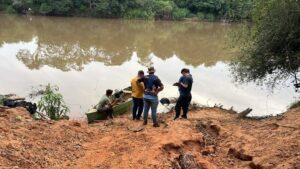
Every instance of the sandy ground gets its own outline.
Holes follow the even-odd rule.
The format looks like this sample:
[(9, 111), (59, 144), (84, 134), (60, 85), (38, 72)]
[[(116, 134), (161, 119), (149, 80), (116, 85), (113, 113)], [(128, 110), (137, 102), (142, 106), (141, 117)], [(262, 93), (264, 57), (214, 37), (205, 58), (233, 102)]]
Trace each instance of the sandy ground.
[(283, 116), (260, 120), (238, 119), (236, 114), (231, 113), (215, 108), (210, 108), (191, 111), (188, 120), (181, 119), (173, 121), (174, 113), (160, 115), (160, 128), (153, 128), (151, 121), (146, 127), (142, 125), (142, 121), (132, 121), (128, 115), (90, 125), (75, 121), (33, 121), (24, 109), (16, 109), (0, 110), (0, 168), (50, 168), (85, 169), (132, 168), (136, 169), (159, 168), (206, 168), (210, 169), (219, 168), (246, 168), (259, 169), (264, 168), (275, 169), (300, 169), (300, 109), (291, 110)]

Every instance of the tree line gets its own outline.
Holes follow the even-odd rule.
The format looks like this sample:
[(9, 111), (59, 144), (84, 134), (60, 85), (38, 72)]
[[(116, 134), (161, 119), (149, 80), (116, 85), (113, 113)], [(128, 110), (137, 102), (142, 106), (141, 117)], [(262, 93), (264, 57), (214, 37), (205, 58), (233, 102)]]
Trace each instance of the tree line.
[(223, 19), (233, 21), (245, 19), (250, 19), (250, 13), (252, 5), (252, 0), (0, 0), (0, 10), (9, 13), (34, 14), (35, 15), (62, 16), (85, 16), (107, 18), (145, 19), (179, 20), (189, 18), (195, 18), (201, 20), (213, 21)]

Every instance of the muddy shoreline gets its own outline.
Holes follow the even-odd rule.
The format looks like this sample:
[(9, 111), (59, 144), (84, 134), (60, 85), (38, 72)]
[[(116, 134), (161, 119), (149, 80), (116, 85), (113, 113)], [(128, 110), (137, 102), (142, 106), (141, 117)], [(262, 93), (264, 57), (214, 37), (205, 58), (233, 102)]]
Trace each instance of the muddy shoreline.
[[(14, 109), (0, 109), (0, 160), (1, 168), (76, 168), (80, 169), (99, 168), (216, 168), (300, 168), (300, 161), (300, 109), (293, 109), (280, 116), (257, 120), (239, 118), (235, 113), (217, 108), (203, 108), (191, 111), (188, 120), (173, 121), (174, 112), (159, 115), (160, 128), (153, 128), (151, 124), (144, 127), (141, 121), (132, 121), (129, 115), (120, 116), (111, 121), (105, 121), (89, 125), (85, 123), (72, 120), (52, 121), (45, 121), (33, 120), (25, 109), (21, 108)], [(128, 130), (141, 128), (143, 130)]]

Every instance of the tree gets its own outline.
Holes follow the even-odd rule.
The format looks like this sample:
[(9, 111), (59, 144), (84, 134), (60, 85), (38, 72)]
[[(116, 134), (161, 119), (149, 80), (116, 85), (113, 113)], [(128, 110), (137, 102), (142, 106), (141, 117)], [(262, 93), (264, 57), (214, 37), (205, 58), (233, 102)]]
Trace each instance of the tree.
[(300, 1), (294, 0), (268, 0), (266, 1), (256, 1), (252, 16), (253, 20), (253, 24), (245, 27), (238, 36), (234, 36), (235, 41), (240, 44), (241, 53), (233, 63), (232, 68), (235, 79), (239, 82), (248, 82), (253, 81), (259, 83), (266, 83), (269, 87), (273, 88), (278, 84), (291, 79), (294, 79), (289, 82), (294, 82), (298, 88), (298, 79), (300, 63)]
[(50, 13), (53, 9), (52, 6), (46, 3), (42, 3), (39, 10), (40, 13), (46, 15)]

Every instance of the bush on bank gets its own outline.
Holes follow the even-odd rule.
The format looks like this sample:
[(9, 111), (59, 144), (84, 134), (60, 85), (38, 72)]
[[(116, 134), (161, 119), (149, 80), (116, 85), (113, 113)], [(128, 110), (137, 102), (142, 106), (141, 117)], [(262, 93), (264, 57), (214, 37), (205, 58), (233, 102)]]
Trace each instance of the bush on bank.
[(2, 0), (0, 3), (0, 11), (11, 13), (42, 15), (55, 16), (86, 16), (106, 18), (117, 18), (140, 19), (152, 19), (175, 20), (180, 20), (193, 17), (203, 20), (212, 21), (216, 19), (224, 19), (233, 21), (245, 19), (250, 19), (250, 13), (252, 6), (252, 0)]

